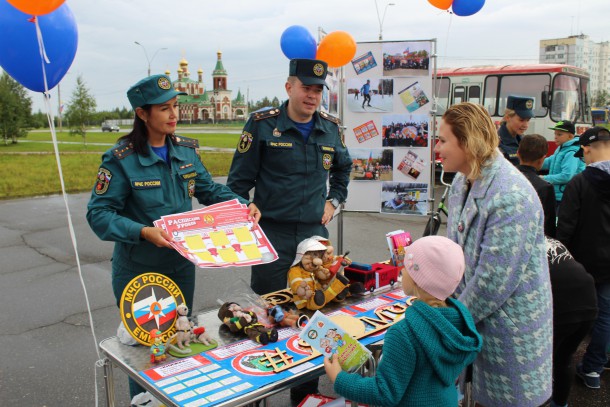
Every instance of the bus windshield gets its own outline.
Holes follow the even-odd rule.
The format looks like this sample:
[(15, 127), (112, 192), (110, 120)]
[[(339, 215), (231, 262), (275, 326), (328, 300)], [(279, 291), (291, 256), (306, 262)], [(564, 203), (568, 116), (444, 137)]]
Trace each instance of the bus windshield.
[(580, 91), (581, 87), (579, 78), (562, 74), (558, 74), (554, 79), (552, 88), (551, 111), (551, 119), (555, 121), (568, 120), (574, 122), (578, 120), (582, 117), (580, 99)]
[[(540, 100), (541, 90), (550, 84), (550, 74), (528, 74), (526, 75), (506, 75), (501, 77), (499, 101), (498, 111), (494, 114), (500, 116), (504, 114), (506, 106), (505, 105), (508, 95), (530, 96), (534, 101), (534, 113), (535, 117), (542, 117), (546, 116), (547, 110), (542, 105)], [(491, 76), (487, 80), (493, 80)]]

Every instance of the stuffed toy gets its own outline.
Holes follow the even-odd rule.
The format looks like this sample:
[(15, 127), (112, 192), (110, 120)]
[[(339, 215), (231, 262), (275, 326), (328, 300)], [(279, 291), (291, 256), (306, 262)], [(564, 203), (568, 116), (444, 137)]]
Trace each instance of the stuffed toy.
[(255, 312), (243, 310), (239, 304), (232, 302), (226, 302), (219, 308), (218, 315), (219, 319), (234, 333), (241, 332), (245, 333), (249, 338), (264, 345), (270, 342), (275, 342), (279, 339), (276, 328), (268, 328), (259, 322)]
[[(293, 296), (293, 301), (298, 309), (306, 308), (312, 310), (317, 310), (321, 308), (330, 301), (336, 298), (343, 299), (349, 292), (349, 280), (343, 276), (330, 276), (330, 271), (323, 267), (323, 259), (327, 247), (314, 238), (308, 238), (299, 243), (295, 259), (288, 273), (288, 280)], [(326, 281), (324, 288), (320, 281)]]
[(194, 327), (192, 330), (192, 341), (197, 343), (201, 343), (206, 346), (210, 346), (212, 345), (211, 341), (212, 341), (208, 334), (205, 331), (205, 327), (201, 326), (199, 327)]
[(344, 276), (342, 268), (351, 265), (352, 261), (347, 257), (349, 251), (340, 256), (334, 255), (334, 248), (329, 240), (320, 236), (313, 236), (314, 239), (326, 246), (326, 250), (323, 255), (322, 262), (322, 267), (329, 272), (329, 279), (318, 279), (319, 282), (324, 289), (328, 286), (332, 278), (335, 277), (341, 280), (344, 284), (349, 286), (349, 290), (341, 292), (335, 299), (337, 301), (343, 301), (348, 294), (361, 294), (365, 292), (365, 289), (363, 284), (359, 282), (350, 283), (348, 278)]
[(183, 303), (178, 305), (176, 310), (177, 310), (178, 317), (175, 323), (176, 332), (175, 336), (176, 340), (176, 344), (180, 349), (184, 349), (185, 347), (189, 347), (191, 338), (192, 331), (191, 333), (192, 326), (187, 316), (188, 312), (188, 307)]

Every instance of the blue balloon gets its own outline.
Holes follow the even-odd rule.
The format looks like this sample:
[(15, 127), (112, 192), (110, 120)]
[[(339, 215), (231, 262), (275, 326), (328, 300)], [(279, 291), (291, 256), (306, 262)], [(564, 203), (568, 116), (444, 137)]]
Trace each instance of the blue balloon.
[(454, 0), (452, 4), (452, 9), (453, 13), (459, 16), (469, 16), (474, 14), (481, 10), (485, 3), (485, 0)]
[(294, 25), (287, 28), (283, 33), (281, 37), (280, 43), (282, 51), (288, 59), (302, 58), (305, 59), (315, 59), (317, 48), (316, 41), (306, 28), (298, 25)]
[[(34, 91), (41, 92), (45, 91), (42, 67), (42, 60), (37, 39), (35, 23), (27, 21), (32, 17), (16, 9), (5, 0), (0, 0), (0, 65), (8, 74), (25, 87)], [(47, 57), (50, 63), (44, 62), (48, 89), (54, 88), (61, 80), (67, 72), (75, 57), (78, 41), (78, 36), (75, 18), (69, 7), (65, 3), (51, 13), (37, 17), (40, 28)]]

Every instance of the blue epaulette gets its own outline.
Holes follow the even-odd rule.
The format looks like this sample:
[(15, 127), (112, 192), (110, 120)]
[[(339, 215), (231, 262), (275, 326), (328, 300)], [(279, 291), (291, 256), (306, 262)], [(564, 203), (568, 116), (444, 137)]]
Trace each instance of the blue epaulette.
[(199, 141), (196, 139), (184, 137), (173, 134), (169, 136), (173, 144), (192, 148), (194, 149), (198, 149), (199, 147)]
[(321, 117), (336, 124), (337, 126), (341, 125), (341, 120), (337, 117), (330, 115), (327, 113), (323, 111), (320, 111), (319, 114)]
[(129, 142), (125, 142), (127, 143), (120, 144), (117, 148), (113, 149), (113, 154), (116, 158), (120, 160), (134, 153), (133, 144)]
[(271, 109), (264, 110), (260, 110), (252, 113), (251, 115), (256, 121), (266, 119), (272, 117), (278, 116), (280, 113), (280, 109), (278, 108), (269, 108)]

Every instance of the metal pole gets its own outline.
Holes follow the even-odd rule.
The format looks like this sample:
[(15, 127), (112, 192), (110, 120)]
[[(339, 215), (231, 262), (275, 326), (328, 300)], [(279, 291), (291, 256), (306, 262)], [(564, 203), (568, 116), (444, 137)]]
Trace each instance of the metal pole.
[(105, 386), (106, 388), (107, 407), (114, 407), (115, 403), (114, 394), (115, 396), (113, 373), (112, 363), (107, 357), (103, 361)]

